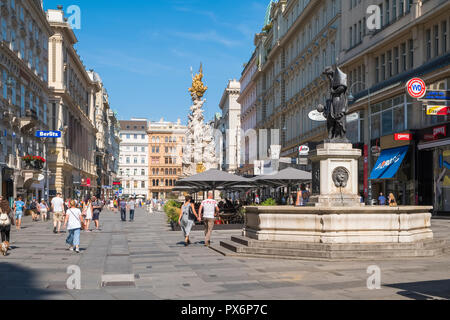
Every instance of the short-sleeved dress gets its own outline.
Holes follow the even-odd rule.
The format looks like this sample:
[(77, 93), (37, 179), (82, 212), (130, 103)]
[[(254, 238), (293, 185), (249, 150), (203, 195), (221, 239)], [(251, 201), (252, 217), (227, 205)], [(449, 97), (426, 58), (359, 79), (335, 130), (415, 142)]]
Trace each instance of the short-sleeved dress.
[(192, 219), (193, 213), (191, 216), (191, 204), (187, 204), (189, 205), (183, 205), (181, 209), (183, 214), (182, 216), (181, 223), (181, 228), (183, 232), (185, 237), (189, 236), (195, 221), (195, 220)]

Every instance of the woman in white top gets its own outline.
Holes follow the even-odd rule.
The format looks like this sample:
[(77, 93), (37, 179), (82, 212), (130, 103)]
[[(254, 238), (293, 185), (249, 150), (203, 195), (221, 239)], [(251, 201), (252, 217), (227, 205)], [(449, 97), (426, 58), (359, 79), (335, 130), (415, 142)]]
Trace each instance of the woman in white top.
[(89, 232), (90, 232), (90, 224), (92, 220), (93, 216), (93, 211), (92, 202), (90, 198), (87, 198), (85, 202), (84, 203), (83, 215), (85, 219), (86, 223), (86, 231)]
[(75, 253), (80, 253), (79, 244), (80, 246), (80, 237), (82, 226), (84, 220), (81, 212), (76, 206), (76, 201), (71, 201), (69, 205), (69, 209), (67, 210), (64, 225), (64, 229), (66, 226), (69, 233), (67, 240), (66, 238), (66, 243), (70, 246), (69, 250), (74, 251), (75, 246)]

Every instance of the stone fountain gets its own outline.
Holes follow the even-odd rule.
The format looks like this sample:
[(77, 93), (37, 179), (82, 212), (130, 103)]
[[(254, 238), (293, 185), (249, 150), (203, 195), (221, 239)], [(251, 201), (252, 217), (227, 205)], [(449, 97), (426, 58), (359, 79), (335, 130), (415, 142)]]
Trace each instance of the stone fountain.
[(347, 90), (347, 76), (337, 67), (328, 67), (324, 73), (330, 81), (330, 96), (325, 106), (319, 105), (317, 109), (327, 118), (328, 139), (309, 156), (313, 164), (313, 194), (309, 207), (280, 206), (276, 207), (247, 207), (245, 228), (241, 237), (234, 237), (229, 241), (224, 241), (219, 245), (212, 248), (226, 255), (241, 255), (261, 257), (338, 260), (343, 259), (359, 259), (421, 257), (433, 256), (444, 252), (446, 246), (445, 241), (436, 241), (431, 230), (431, 213), (432, 207), (414, 206), (386, 207), (376, 206), (366, 206), (362, 204), (358, 195), (358, 160), (361, 156), (361, 151), (353, 147), (346, 137), (346, 116), (348, 111)]

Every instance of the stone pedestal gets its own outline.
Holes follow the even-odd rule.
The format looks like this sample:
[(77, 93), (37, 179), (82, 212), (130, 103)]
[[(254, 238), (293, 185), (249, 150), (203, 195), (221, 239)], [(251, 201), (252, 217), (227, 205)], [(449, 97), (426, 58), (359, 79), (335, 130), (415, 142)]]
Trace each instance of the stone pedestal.
[(311, 153), (310, 158), (313, 164), (313, 184), (312, 188), (313, 196), (311, 197), (309, 205), (331, 207), (364, 206), (360, 202), (360, 197), (358, 194), (358, 160), (362, 155), (361, 150), (353, 148), (352, 144), (348, 143), (324, 143)]

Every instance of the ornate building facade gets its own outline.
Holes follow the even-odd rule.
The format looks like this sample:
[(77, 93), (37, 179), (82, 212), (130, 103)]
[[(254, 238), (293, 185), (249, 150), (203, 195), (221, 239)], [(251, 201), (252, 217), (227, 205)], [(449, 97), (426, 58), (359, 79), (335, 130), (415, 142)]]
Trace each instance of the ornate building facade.
[(48, 111), (49, 90), (48, 85), (48, 39), (53, 32), (46, 18), (41, 1), (35, 0), (18, 0), (12, 1), (2, 0), (0, 6), (0, 106), (0, 194), (11, 200), (19, 195), (29, 198), (33, 196), (44, 197), (44, 189), (45, 179), (42, 171), (31, 172), (27, 171), (21, 158), (26, 155), (46, 157), (46, 151), (43, 141), (35, 137), (35, 130), (46, 130), (49, 124)]
[(101, 88), (99, 82), (93, 82), (74, 46), (78, 41), (68, 22), (66, 20), (61, 6), (56, 10), (48, 10), (47, 16), (54, 33), (49, 39), (49, 86), (51, 90), (49, 101), (49, 127), (53, 130), (59, 130), (63, 132), (63, 138), (49, 142), (49, 154), (48, 159), (51, 172), (50, 187), (50, 196), (60, 191), (65, 198), (97, 194), (97, 170), (95, 161), (96, 141), (97, 130), (95, 124), (95, 116), (96, 94)]
[(181, 120), (175, 123), (165, 121), (162, 119), (158, 122), (150, 122), (148, 131), (149, 151), (149, 194), (151, 198), (156, 199), (167, 198), (174, 188), (176, 183), (180, 178), (182, 174), (182, 148), (186, 141), (186, 135), (187, 127), (181, 124)]

